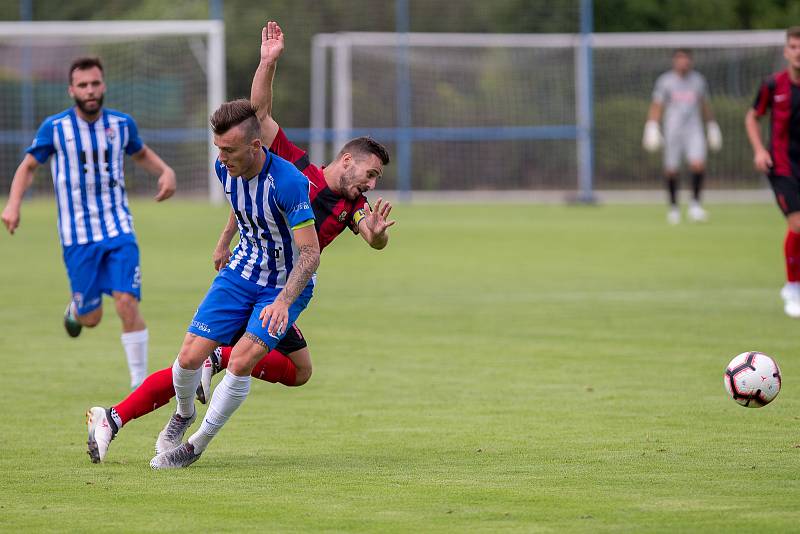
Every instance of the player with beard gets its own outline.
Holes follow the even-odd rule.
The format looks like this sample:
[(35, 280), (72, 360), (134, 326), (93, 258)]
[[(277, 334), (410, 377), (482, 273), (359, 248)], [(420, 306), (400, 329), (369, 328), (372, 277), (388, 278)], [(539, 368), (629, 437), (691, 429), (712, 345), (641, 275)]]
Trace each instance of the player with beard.
[[(379, 198), (373, 211), (362, 193), (374, 188), (390, 158), (384, 146), (367, 137), (353, 139), (344, 146), (332, 164), (322, 168), (310, 164), (306, 152), (290, 142), (272, 117), (272, 83), (275, 72), (275, 64), (283, 49), (283, 35), (277, 23), (269, 22), (262, 30), (261, 61), (253, 81), (251, 99), (261, 125), (262, 143), (279, 156), (293, 162), (311, 182), (309, 195), (314, 213), (320, 249), (324, 249), (347, 228), (359, 235), (374, 249), (382, 249), (388, 244), (388, 228), (396, 223), (387, 219), (393, 206)], [(124, 400), (110, 407), (95, 406), (87, 412), (88, 438), (88, 453), (92, 462), (97, 463), (104, 461), (110, 444), (124, 425), (167, 404), (175, 394), (172, 379), (172, 368), (168, 367), (152, 374)], [(254, 378), (291, 387), (303, 386), (312, 375), (312, 362), (305, 338), (294, 324), (278, 345), (258, 362), (250, 374)], [(232, 349), (229, 345), (216, 349), (204, 365), (197, 399), (204, 403), (211, 397), (211, 377), (227, 367)], [(158, 453), (177, 447), (194, 419), (181, 417), (176, 412), (159, 435), (155, 445)], [(227, 265), (230, 258), (230, 243), (237, 230), (236, 218), (233, 213), (212, 255), (214, 268), (218, 271)], [(232, 345), (244, 331), (233, 337)]]
[(25, 193), (32, 183), (35, 170), (52, 156), (51, 167), (58, 211), (58, 229), (72, 295), (64, 315), (64, 326), (70, 337), (78, 337), (83, 326), (96, 327), (102, 319), (102, 294), (112, 295), (122, 325), (121, 339), (128, 363), (131, 386), (136, 387), (147, 375), (148, 331), (140, 312), (141, 280), (139, 253), (126, 194), (123, 167), (124, 154), (130, 155), (135, 163), (158, 178), (158, 191), (154, 200), (161, 201), (172, 196), (176, 188), (175, 172), (140, 139), (136, 123), (129, 115), (103, 107), (105, 88), (102, 64), (98, 58), (77, 58), (70, 66), (68, 92), (75, 102), (75, 106), (44, 120), (14, 175), (7, 204), (0, 217), (11, 235), (19, 228), (21, 204)]

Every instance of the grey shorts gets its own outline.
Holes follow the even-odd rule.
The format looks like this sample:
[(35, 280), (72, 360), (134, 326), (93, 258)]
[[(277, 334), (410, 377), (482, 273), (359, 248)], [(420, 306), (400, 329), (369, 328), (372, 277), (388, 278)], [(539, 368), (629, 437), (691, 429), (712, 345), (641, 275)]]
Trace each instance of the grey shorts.
[(704, 164), (706, 160), (706, 142), (704, 132), (702, 127), (682, 128), (678, 128), (672, 131), (665, 131), (664, 160), (664, 169), (667, 171), (678, 171), (683, 161), (690, 163), (700, 163)]

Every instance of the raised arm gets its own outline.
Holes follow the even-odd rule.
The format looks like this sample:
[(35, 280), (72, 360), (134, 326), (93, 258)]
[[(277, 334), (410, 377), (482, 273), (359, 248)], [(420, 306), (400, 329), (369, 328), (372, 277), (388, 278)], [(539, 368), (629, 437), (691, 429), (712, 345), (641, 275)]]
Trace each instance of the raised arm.
[(388, 201), (384, 202), (382, 198), (378, 198), (374, 210), (372, 210), (367, 202), (364, 206), (364, 217), (359, 220), (358, 225), (359, 233), (368, 244), (373, 248), (379, 250), (385, 248), (389, 240), (388, 228), (395, 224), (396, 220), (389, 221), (388, 217), (392, 207)]
[(142, 149), (132, 155), (133, 161), (149, 173), (158, 176), (158, 184), (159, 190), (154, 199), (159, 202), (171, 197), (174, 193), (176, 189), (176, 180), (174, 170), (170, 167), (160, 158), (156, 152), (151, 149), (146, 145), (143, 145)]
[(21, 204), (25, 193), (32, 183), (34, 177), (34, 173), (39, 164), (35, 157), (30, 154), (26, 154), (23, 160), (18, 167), (13, 178), (7, 203), (0, 217), (9, 233), (13, 235), (20, 222), (20, 216)]
[(745, 118), (745, 125), (748, 138), (754, 153), (754, 165), (756, 169), (766, 174), (773, 165), (773, 161), (769, 152), (765, 147), (762, 140), (759, 119), (755, 109), (751, 108), (748, 111)]
[(267, 147), (271, 146), (280, 128), (272, 116), (272, 86), (278, 59), (283, 51), (284, 43), (283, 33), (279, 25), (273, 21), (268, 21), (266, 25), (262, 30), (260, 61), (252, 82), (250, 100), (254, 107), (261, 126), (262, 134), (262, 144)]
[(320, 250), (316, 230), (313, 223), (293, 230), (294, 240), (299, 252), (299, 256), (288, 278), (284, 287), (278, 295), (273, 303), (265, 307), (260, 314), (263, 326), (269, 325), (268, 332), (273, 335), (280, 331), (282, 332), (288, 326), (289, 308), (303, 291), (319, 265), (320, 259)]
[(238, 222), (232, 209), (227, 222), (219, 239), (212, 256), (215, 270), (219, 271), (226, 266), (230, 258), (230, 244), (238, 228)]

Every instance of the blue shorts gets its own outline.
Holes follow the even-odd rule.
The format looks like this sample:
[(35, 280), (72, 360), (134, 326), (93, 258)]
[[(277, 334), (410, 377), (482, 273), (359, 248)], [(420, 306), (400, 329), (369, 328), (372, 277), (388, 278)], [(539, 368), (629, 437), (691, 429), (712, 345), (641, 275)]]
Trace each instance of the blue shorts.
[(313, 294), (313, 283), (308, 284), (289, 309), (289, 322), (277, 336), (270, 335), (259, 317), (263, 308), (273, 302), (282, 289), (264, 287), (244, 279), (237, 272), (225, 267), (216, 277), (199, 307), (187, 331), (198, 336), (216, 341), (224, 345), (229, 344), (234, 336), (241, 328), (243, 324), (247, 324), (246, 331), (256, 336), (267, 344), (271, 349), (275, 347), (308, 304)]
[(63, 257), (70, 283), (73, 299), (76, 304), (78, 315), (83, 315), (101, 306), (103, 294), (111, 295), (115, 291), (132, 294), (137, 300), (141, 300), (141, 273), (139, 261), (139, 251), (134, 234), (124, 234), (116, 237), (93, 243), (63, 247)]

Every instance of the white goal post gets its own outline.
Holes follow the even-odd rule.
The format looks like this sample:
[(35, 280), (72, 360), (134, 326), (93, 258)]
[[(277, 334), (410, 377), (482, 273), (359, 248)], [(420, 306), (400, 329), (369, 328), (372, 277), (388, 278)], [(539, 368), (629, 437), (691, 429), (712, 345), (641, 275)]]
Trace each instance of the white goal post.
[[(350, 136), (371, 134), (395, 147), (404, 140), (413, 144), (413, 164), (406, 165), (411, 177), (397, 177), (396, 187), (416, 190), (548, 190), (581, 191), (587, 184), (594, 189), (654, 189), (660, 185), (660, 158), (645, 154), (641, 148), (641, 132), (656, 76), (669, 68), (673, 49), (693, 48), (696, 68), (708, 78), (712, 104), (718, 107), (726, 143), (722, 154), (710, 156), (711, 186), (718, 189), (758, 189), (758, 177), (751, 169), (749, 150), (741, 123), (761, 79), (781, 67), (785, 30), (758, 31), (559, 34), (492, 34), (347, 32), (315, 35), (312, 46), (310, 150), (313, 161), (323, 161)], [(502, 176), (493, 178), (468, 154), (477, 151), (483, 154), (502, 153), (489, 166)], [(439, 143), (440, 153), (460, 155), (443, 159), (426, 151), (424, 144)], [(627, 175), (608, 161), (625, 157), (630, 168)], [(465, 172), (464, 167), (477, 169), (476, 175), (459, 181), (448, 178)], [(403, 90), (411, 93), (410, 104), (404, 109), (400, 103)], [(431, 169), (435, 176), (426, 182), (423, 175)], [(524, 178), (504, 181), (503, 175)], [(400, 74), (405, 67), (410, 74), (404, 78)], [(553, 164), (538, 164), (548, 158)], [(406, 114), (405, 124), (397, 117)]]
[[(193, 20), (145, 21), (13, 22), (0, 23), (0, 52), (4, 71), (0, 81), (0, 94), (5, 99), (19, 93), (20, 105), (5, 101), (4, 106), (17, 108), (0, 114), (0, 157), (8, 160), (18, 157), (19, 144), (30, 143), (32, 131), (45, 116), (61, 111), (58, 107), (66, 102), (66, 73), (71, 59), (78, 55), (99, 55), (104, 62), (107, 86), (116, 83), (113, 91), (107, 91), (106, 104), (131, 114), (144, 132), (150, 132), (155, 141), (181, 148), (174, 151), (177, 162), (165, 156), (170, 165), (177, 166), (179, 189), (200, 193), (207, 191), (211, 202), (221, 202), (223, 197), (213, 170), (216, 153), (207, 118), (225, 100), (225, 60), (224, 23), (219, 20)], [(170, 105), (171, 122), (158, 121), (162, 104)], [(153, 120), (141, 119), (137, 110), (146, 108), (150, 100)], [(198, 149), (206, 154), (200, 167)], [(141, 135), (146, 143), (153, 144), (147, 135)], [(162, 89), (152, 86), (161, 82)]]

